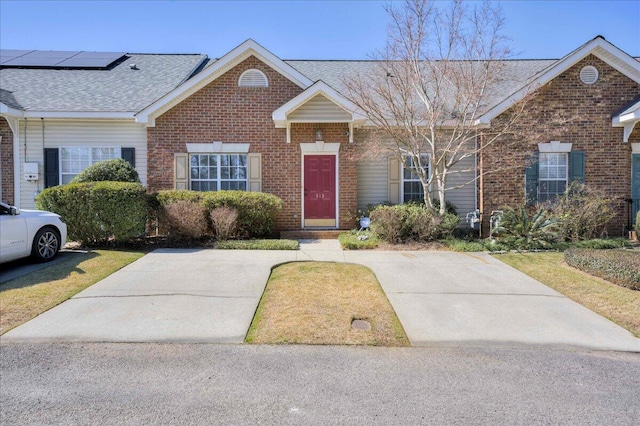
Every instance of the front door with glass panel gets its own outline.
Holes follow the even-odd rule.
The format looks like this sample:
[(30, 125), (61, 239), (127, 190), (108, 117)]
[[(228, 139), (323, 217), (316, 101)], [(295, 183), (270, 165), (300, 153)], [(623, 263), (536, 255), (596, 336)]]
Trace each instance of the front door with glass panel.
[(304, 157), (304, 227), (332, 227), (336, 226), (336, 156), (330, 155), (308, 155)]

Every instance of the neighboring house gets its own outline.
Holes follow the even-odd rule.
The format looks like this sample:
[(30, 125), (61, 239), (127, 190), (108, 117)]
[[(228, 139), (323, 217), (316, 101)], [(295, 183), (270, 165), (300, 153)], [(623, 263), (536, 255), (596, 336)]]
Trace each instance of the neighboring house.
[[(87, 52), (74, 63), (50, 60), (47, 65), (33, 66), (28, 56), (63, 57), (70, 52), (4, 51), (0, 66), (1, 198), (22, 208), (33, 207), (36, 191), (66, 182), (94, 161), (121, 156), (133, 163), (150, 191), (174, 188), (200, 190), (234, 189), (271, 192), (283, 199), (285, 206), (276, 223), (279, 229), (353, 228), (353, 211), (370, 203), (398, 202), (421, 197), (421, 188), (409, 172), (393, 159), (362, 160), (356, 148), (372, 133), (366, 117), (343, 96), (342, 77), (377, 70), (372, 61), (284, 61), (250, 39), (215, 61), (203, 55), (99, 54)], [(610, 232), (619, 234), (630, 221), (630, 209), (637, 210), (640, 197), (640, 130), (633, 128), (640, 118), (640, 63), (599, 36), (560, 60), (506, 60), (503, 96), (481, 119), (486, 126), (503, 115), (528, 82), (542, 87), (522, 125), (532, 130), (547, 111), (581, 118), (560, 128), (561, 137), (545, 140), (538, 146), (538, 161), (528, 168), (523, 154), (521, 166), (508, 172), (483, 175), (490, 162), (478, 157), (458, 167), (471, 168), (478, 163), (479, 181), (447, 192), (447, 198), (457, 206), (461, 215), (479, 208), (485, 215), (506, 204), (549, 198), (562, 191), (571, 180), (577, 179), (603, 189), (616, 198), (636, 200), (634, 205), (621, 205)], [(473, 170), (448, 182), (452, 188), (475, 177)], [(531, 141), (522, 140), (522, 149), (531, 151)], [(87, 67), (86, 58), (95, 59), (99, 66)]]

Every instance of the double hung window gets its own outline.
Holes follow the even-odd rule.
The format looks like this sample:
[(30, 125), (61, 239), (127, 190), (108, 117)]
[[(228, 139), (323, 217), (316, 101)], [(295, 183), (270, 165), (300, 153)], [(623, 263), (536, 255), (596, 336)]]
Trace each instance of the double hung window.
[(247, 162), (247, 154), (190, 154), (190, 189), (198, 191), (239, 190), (246, 191), (248, 179)]
[(121, 147), (60, 147), (60, 184), (68, 184), (75, 176), (91, 165), (100, 161), (121, 158)]
[(424, 188), (417, 172), (421, 166), (426, 171), (426, 175), (428, 178), (430, 172), (429, 167), (429, 156), (425, 154), (421, 154), (420, 156), (419, 165), (414, 158), (408, 155), (405, 159), (405, 165), (403, 169), (403, 180), (402, 185), (403, 191), (402, 202), (415, 201), (424, 201)]

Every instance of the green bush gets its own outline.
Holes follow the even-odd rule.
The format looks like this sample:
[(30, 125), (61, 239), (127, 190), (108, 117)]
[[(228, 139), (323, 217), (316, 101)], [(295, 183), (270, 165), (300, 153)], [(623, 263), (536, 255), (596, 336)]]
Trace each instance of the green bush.
[(205, 193), (196, 191), (186, 190), (162, 190), (157, 193), (156, 197), (160, 206), (165, 206), (172, 203), (179, 201), (201, 202), (204, 197)]
[(238, 250), (298, 250), (299, 244), (297, 240), (277, 239), (266, 239), (262, 240), (229, 240), (217, 242), (215, 246), (217, 249)]
[(238, 213), (237, 222), (237, 230), (240, 237), (261, 237), (271, 235), (274, 230), (276, 217), (283, 207), (283, 203), (281, 199), (272, 194), (259, 192), (232, 191), (205, 192), (203, 203), (206, 209), (210, 211), (216, 208), (225, 207), (236, 209)]
[(626, 247), (630, 245), (627, 239), (621, 238), (617, 238), (615, 239), (597, 239), (581, 241), (575, 243), (575, 247), (580, 248), (603, 249), (611, 249), (622, 248)]
[(133, 239), (144, 232), (148, 210), (146, 192), (144, 187), (140, 183), (117, 182), (89, 182), (58, 186), (46, 189), (38, 195), (36, 203), (38, 209), (47, 210), (60, 214), (68, 225), (68, 236), (70, 240), (75, 240), (88, 245), (105, 242), (110, 239), (121, 242)]
[(360, 232), (355, 231), (343, 233), (338, 236), (338, 239), (343, 249), (351, 250), (370, 249), (376, 249), (379, 243), (379, 240), (375, 234), (371, 232), (365, 231)]
[(374, 209), (371, 215), (371, 230), (384, 240), (394, 244), (412, 240), (417, 241), (431, 241), (449, 235), (457, 225), (459, 221), (458, 216), (447, 213), (442, 216), (420, 204), (412, 203), (389, 206), (380, 206)]
[(627, 287), (634, 290), (640, 290), (640, 252), (631, 250), (602, 250), (574, 248), (565, 251), (564, 258), (568, 265), (572, 266), (621, 286)]
[(484, 241), (474, 241), (462, 240), (450, 237), (441, 241), (450, 249), (457, 252), (481, 252), (486, 250)]
[(504, 208), (501, 220), (498, 225), (492, 231), (492, 237), (494, 237), (501, 243), (518, 250), (525, 250), (547, 248), (551, 248), (555, 243), (561, 239), (558, 223), (558, 219), (554, 217), (545, 209), (540, 209), (535, 213), (530, 215), (527, 207), (523, 205), (516, 209), (508, 207)]
[(71, 183), (95, 182), (104, 181), (129, 182), (134, 183), (140, 183), (139, 175), (133, 166), (123, 159), (112, 159), (98, 162), (90, 166), (72, 179)]

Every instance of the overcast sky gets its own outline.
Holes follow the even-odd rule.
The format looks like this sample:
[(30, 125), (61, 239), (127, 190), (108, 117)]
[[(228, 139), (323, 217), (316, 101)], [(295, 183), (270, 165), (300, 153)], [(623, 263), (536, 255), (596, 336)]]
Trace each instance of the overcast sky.
[[(367, 59), (374, 50), (384, 46), (388, 20), (381, 1), (75, 1), (32, 1), (0, 0), (0, 49), (17, 49), (111, 51), (162, 53), (205, 53), (218, 58), (248, 38), (252, 38), (283, 59)], [(500, 1), (507, 21), (506, 34), (512, 39), (511, 47), (519, 53), (518, 58), (560, 58), (599, 34), (632, 56), (640, 56), (640, 0), (614, 1), (566, 1)]]

